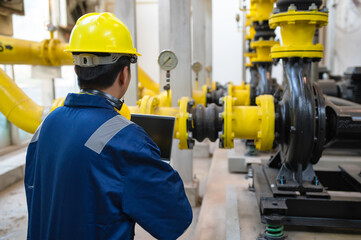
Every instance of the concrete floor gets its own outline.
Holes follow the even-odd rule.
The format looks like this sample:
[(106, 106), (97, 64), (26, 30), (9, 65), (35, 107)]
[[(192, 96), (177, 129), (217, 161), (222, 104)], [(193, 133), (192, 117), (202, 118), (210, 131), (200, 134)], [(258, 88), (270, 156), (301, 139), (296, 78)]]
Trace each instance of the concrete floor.
[[(22, 240), (26, 239), (27, 223), (27, 210), (23, 180), (21, 180), (0, 192), (0, 240)], [(211, 158), (194, 158), (194, 173), (200, 181), (200, 197), (203, 198), (207, 180), (208, 172), (211, 162)], [(183, 235), (178, 239), (185, 240), (190, 240), (194, 239), (200, 208), (200, 203), (197, 207), (193, 208), (193, 221), (191, 225)], [(135, 240), (148, 240), (155, 239), (139, 226), (137, 224), (135, 232)]]

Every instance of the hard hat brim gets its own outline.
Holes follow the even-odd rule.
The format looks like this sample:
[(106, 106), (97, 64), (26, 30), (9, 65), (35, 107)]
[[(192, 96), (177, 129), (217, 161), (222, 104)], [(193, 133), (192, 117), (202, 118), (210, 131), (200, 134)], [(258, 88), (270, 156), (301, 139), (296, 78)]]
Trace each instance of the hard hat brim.
[(142, 56), (140, 53), (131, 51), (124, 51), (118, 52), (120, 51), (114, 51), (110, 50), (105, 52), (106, 51), (97, 51), (93, 49), (88, 49), (90, 50), (84, 49), (66, 49), (63, 51), (68, 52), (91, 52), (108, 53), (118, 53), (127, 54), (131, 55)]

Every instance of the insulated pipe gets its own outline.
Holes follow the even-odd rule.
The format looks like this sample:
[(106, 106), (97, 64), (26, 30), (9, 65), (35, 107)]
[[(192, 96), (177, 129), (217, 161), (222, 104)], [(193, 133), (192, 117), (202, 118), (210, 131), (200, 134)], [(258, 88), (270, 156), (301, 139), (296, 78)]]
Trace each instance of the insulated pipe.
[(42, 120), (44, 111), (45, 108), (37, 104), (28, 97), (15, 83), (1, 68), (0, 71), (0, 102), (3, 104), (0, 104), (0, 110), (8, 120), (18, 127), (30, 133), (34, 133), (40, 124)]

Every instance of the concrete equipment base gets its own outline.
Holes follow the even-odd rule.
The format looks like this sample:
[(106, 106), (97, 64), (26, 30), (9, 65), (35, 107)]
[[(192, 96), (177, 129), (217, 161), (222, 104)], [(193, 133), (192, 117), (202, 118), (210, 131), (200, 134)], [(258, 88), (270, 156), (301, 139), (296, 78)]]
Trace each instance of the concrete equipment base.
[(195, 142), (195, 144), (193, 150), (193, 158), (209, 158), (211, 154), (210, 151), (210, 142), (207, 140), (206, 140), (202, 142)]
[(185, 191), (189, 202), (192, 207), (193, 208), (197, 206), (199, 202), (199, 180), (196, 178), (194, 178), (192, 183), (184, 184)]
[(228, 168), (229, 172), (240, 173), (247, 173), (248, 169), (248, 166), (253, 163), (259, 163), (257, 164), (265, 163), (269, 160), (271, 155), (270, 153), (258, 152), (257, 155), (253, 156), (248, 156), (247, 154), (247, 150), (245, 146), (245, 142), (238, 139), (234, 140), (234, 148), (228, 151)]

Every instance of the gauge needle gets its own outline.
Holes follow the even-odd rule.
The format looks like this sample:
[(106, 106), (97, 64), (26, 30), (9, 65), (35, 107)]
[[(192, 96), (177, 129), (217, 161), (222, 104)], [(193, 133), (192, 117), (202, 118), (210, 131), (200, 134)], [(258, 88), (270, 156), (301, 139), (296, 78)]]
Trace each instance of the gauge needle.
[(169, 57), (164, 63), (164, 66), (170, 59), (171, 61), (171, 57)]

